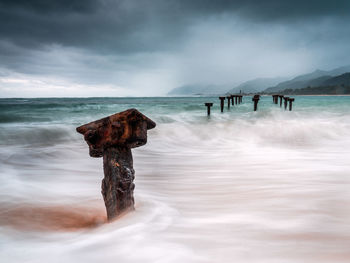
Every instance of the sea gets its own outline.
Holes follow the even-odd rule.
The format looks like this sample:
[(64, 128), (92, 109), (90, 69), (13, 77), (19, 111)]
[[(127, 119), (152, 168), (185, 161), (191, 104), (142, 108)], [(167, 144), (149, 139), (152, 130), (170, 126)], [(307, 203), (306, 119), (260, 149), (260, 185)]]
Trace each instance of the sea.
[[(70, 263), (82, 262), (155, 263), (223, 263), (227, 262), (250, 263), (326, 263), (350, 262), (350, 96), (295, 96), (292, 112), (274, 104), (271, 96), (261, 96), (257, 111), (253, 111), (252, 97), (244, 96), (241, 104), (228, 107), (225, 100), (224, 113), (220, 113), (220, 100), (216, 97), (91, 98), (22, 98), (0, 99), (0, 261), (6, 263), (35, 262)], [(102, 159), (89, 157), (88, 146), (81, 135), (76, 132), (75, 127), (130, 108), (135, 108), (157, 123), (157, 127), (148, 131), (148, 144), (132, 149), (135, 169), (135, 210), (110, 223), (106, 222), (106, 213), (101, 192), (103, 169)], [(212, 102), (211, 115), (207, 116), (206, 102)]]

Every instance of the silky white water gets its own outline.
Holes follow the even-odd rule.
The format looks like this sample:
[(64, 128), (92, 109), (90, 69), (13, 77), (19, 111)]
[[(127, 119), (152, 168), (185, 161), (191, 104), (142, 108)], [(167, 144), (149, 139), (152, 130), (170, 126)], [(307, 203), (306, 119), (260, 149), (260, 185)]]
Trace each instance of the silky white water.
[[(220, 114), (218, 98), (133, 98), (107, 99), (0, 99), (0, 262), (220, 262), (330, 262), (350, 262), (350, 97), (297, 97), (291, 113), (273, 104), (271, 97), (263, 97), (259, 103), (257, 112), (252, 112), (253, 106), (250, 97), (245, 97), (243, 102)], [(101, 193), (101, 181), (103, 177), (102, 159), (89, 157), (87, 145), (80, 134), (76, 133), (75, 127), (85, 123), (134, 106), (157, 123), (157, 128), (148, 131), (148, 144), (133, 150), (135, 174), (135, 203), (136, 210), (111, 223), (106, 223), (105, 209)], [(214, 102), (211, 118), (207, 117), (204, 102)]]

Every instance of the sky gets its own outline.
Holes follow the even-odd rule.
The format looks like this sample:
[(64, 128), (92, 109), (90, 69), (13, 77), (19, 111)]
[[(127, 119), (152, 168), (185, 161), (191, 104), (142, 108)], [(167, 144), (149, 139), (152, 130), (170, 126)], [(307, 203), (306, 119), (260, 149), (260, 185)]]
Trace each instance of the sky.
[(56, 97), (127, 96), (163, 96), (172, 89), (184, 85), (235, 85), (248, 80), (260, 77), (290, 77), (320, 69), (326, 70), (350, 64), (350, 1), (296, 0), (292, 1), (272, 0), (259, 1), (248, 0), (70, 0), (0, 0), (0, 97)]

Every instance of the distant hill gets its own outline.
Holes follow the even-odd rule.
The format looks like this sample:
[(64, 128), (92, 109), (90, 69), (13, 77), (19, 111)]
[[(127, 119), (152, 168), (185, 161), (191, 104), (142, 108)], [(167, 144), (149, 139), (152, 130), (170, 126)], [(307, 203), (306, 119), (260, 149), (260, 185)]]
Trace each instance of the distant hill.
[(298, 89), (305, 88), (309, 86), (319, 86), (323, 83), (328, 79), (330, 79), (335, 76), (346, 73), (346, 72), (350, 72), (350, 66), (343, 66), (345, 67), (340, 67), (329, 71), (317, 70), (311, 73), (298, 76), (290, 80), (282, 82), (276, 85), (265, 90), (264, 91), (264, 92), (269, 93), (276, 92), (288, 89)]
[[(302, 89), (310, 87), (327, 87), (346, 86), (350, 85), (350, 66), (344, 66), (329, 71), (319, 70), (315, 70), (314, 72), (297, 76), (292, 79), (285, 81), (286, 78), (258, 78), (244, 82), (232, 89), (232, 85), (219, 85), (209, 84), (205, 85), (201, 84), (194, 84), (186, 85), (175, 88), (167, 93), (171, 96), (192, 96), (199, 95), (206, 96), (233, 93), (238, 93), (242, 90), (242, 93), (250, 93), (261, 92), (269, 94), (274, 93), (280, 93), (286, 90), (293, 90)], [(316, 93), (316, 90), (311, 91)]]
[(322, 87), (310, 87), (299, 89), (292, 90), (290, 89), (285, 90), (280, 92), (281, 94), (286, 95), (350, 95), (350, 86), (324, 86)]
[(169, 95), (174, 96), (178, 95), (179, 96), (183, 96), (204, 95), (216, 95), (226, 93), (226, 91), (231, 87), (228, 85), (198, 85), (192, 84), (194, 85), (186, 85), (172, 89), (168, 94)]
[(242, 90), (242, 93), (250, 93), (263, 91), (269, 87), (276, 85), (282, 81), (283, 81), (287, 78), (283, 78), (279, 77), (277, 78), (259, 78), (247, 81), (243, 83), (228, 91), (227, 93), (238, 93)]
[(350, 73), (345, 73), (338, 76), (332, 77), (321, 77), (308, 82), (313, 83), (318, 85), (309, 85), (308, 87), (299, 89), (286, 89), (278, 92), (282, 94), (297, 95), (339, 95), (350, 94)]
[(335, 86), (337, 85), (350, 86), (350, 73), (348, 72), (349, 73), (342, 74), (338, 76), (330, 78), (326, 80), (322, 83), (322, 86)]

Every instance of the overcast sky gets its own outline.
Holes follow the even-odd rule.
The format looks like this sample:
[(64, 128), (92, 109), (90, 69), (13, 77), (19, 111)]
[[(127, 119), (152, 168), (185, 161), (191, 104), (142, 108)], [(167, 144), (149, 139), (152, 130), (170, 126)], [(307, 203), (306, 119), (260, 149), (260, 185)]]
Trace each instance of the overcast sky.
[(319, 69), (329, 69), (350, 64), (350, 0), (335, 0), (331, 1), (301, 0), (288, 1), (276, 0), (239, 0), (233, 1), (223, 0), (0, 0), (0, 97), (103, 96), (163, 96), (172, 88), (187, 84), (235, 84), (258, 77), (279, 77), (291, 76)]

